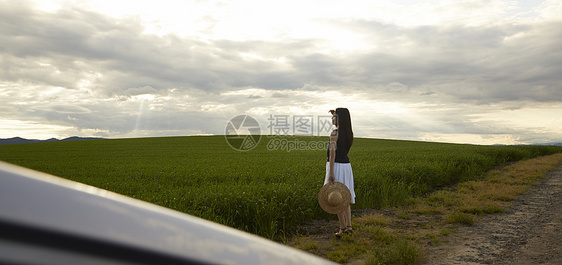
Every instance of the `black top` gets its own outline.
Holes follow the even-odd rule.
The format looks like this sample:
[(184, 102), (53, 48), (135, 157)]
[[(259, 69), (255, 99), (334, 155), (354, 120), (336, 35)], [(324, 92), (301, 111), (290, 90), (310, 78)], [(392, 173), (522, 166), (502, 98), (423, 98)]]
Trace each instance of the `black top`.
[[(348, 153), (350, 148), (350, 144), (348, 143), (345, 131), (341, 130), (343, 131), (334, 130), (338, 132), (338, 137), (337, 141), (336, 150), (335, 162), (340, 163), (350, 163), (349, 156), (348, 158)], [(329, 145), (328, 148), (327, 152), (328, 160), (329, 162), (330, 147)]]

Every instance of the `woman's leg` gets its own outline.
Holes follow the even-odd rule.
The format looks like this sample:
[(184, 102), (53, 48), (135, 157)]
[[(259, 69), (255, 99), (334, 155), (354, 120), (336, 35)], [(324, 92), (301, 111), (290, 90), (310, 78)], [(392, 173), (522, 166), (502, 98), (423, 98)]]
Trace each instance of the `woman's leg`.
[(339, 222), (339, 226), (341, 230), (345, 230), (346, 226), (346, 220), (345, 211), (341, 211), (343, 212), (337, 214)]
[(346, 227), (345, 222), (345, 211), (341, 211), (343, 212), (337, 214), (339, 223), (339, 231), (334, 235), (338, 238), (342, 238), (341, 237), (345, 232)]
[(346, 210), (344, 212), (345, 221), (346, 229), (348, 230), (352, 230), (351, 219), (351, 209), (349, 205)]

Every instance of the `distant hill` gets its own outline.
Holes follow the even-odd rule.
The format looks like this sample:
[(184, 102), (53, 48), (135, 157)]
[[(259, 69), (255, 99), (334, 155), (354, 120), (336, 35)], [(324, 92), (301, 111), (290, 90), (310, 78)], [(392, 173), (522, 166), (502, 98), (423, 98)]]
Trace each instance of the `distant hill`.
[(558, 142), (560, 143), (548, 143), (534, 144), (537, 145), (545, 145), (558, 146), (562, 146), (562, 143)]
[(28, 139), (17, 137), (10, 138), (0, 139), (0, 145), (7, 144), (21, 144), (30, 143), (49, 142), (70, 141), (89, 140), (93, 140), (102, 139), (104, 138), (84, 137), (80, 137), (75, 136), (71, 137), (65, 138), (61, 140), (55, 138), (51, 138), (46, 140)]

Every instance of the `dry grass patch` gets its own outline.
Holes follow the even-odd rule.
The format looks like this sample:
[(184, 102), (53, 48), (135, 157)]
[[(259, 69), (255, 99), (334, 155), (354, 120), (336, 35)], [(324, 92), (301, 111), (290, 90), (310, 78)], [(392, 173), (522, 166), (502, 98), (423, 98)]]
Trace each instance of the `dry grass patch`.
[(455, 206), (460, 204), (462, 200), (461, 195), (460, 197), (458, 193), (452, 191), (446, 190), (441, 190), (443, 191), (438, 191), (431, 194), (427, 197), (426, 202), (431, 205), (442, 206), (444, 206), (443, 205), (448, 207)]
[(413, 218), (412, 214), (411, 214), (407, 212), (401, 212), (397, 214), (397, 217), (401, 219), (405, 219), (408, 220)]
[(390, 243), (397, 238), (393, 235), (392, 231), (385, 228), (381, 226), (369, 226), (361, 228), (361, 231), (365, 233), (369, 239), (370, 239), (376, 242), (383, 243)]
[(423, 255), (419, 246), (412, 242), (405, 239), (401, 239), (396, 241), (391, 244), (385, 245), (379, 248), (374, 249), (369, 258), (366, 264), (371, 265), (396, 264), (414, 264), (418, 262)]
[(476, 220), (476, 217), (472, 214), (461, 212), (456, 212), (447, 217), (446, 221), (449, 223), (456, 223), (468, 225), (473, 225)]
[(556, 169), (562, 162), (562, 153), (520, 161), (515, 164), (510, 165), (503, 168), (490, 171), (487, 176), (487, 181), (500, 183), (519, 185), (526, 185), (533, 184), (537, 179), (544, 178), (546, 172)]
[(486, 181), (488, 182), (482, 182), (482, 190), (477, 190), (476, 195), (480, 198), (484, 200), (489, 200), (510, 201), (515, 199), (519, 195), (524, 193), (529, 189), (528, 185), (518, 185), (503, 183), (497, 183)]
[(344, 234), (342, 238), (338, 239), (332, 238), (330, 245), (328, 247), (329, 251), (326, 253), (328, 258), (334, 261), (341, 263), (346, 262), (350, 259), (354, 257), (358, 257), (369, 251), (373, 246), (374, 242), (365, 237), (361, 235), (355, 235)]
[(492, 201), (484, 201), (472, 200), (474, 201), (467, 202), (463, 205), (458, 208), (458, 211), (466, 213), (477, 214), (488, 214), (501, 213), (505, 211), (505, 210), (500, 203)]
[(314, 241), (310, 236), (300, 236), (302, 237), (293, 238), (293, 242), (292, 243), (296, 248), (307, 251), (315, 250), (319, 248), (319, 246), (318, 242)]
[(379, 213), (373, 213), (371, 214), (367, 214), (367, 215), (356, 218), (355, 217), (355, 222), (356, 222), (361, 225), (370, 226), (376, 225), (381, 226), (386, 226), (392, 222), (392, 219), (389, 217)]
[(410, 212), (418, 214), (443, 214), (444, 212), (444, 208), (440, 206), (436, 206), (426, 203), (422, 203), (411, 206), (408, 210), (410, 211)]

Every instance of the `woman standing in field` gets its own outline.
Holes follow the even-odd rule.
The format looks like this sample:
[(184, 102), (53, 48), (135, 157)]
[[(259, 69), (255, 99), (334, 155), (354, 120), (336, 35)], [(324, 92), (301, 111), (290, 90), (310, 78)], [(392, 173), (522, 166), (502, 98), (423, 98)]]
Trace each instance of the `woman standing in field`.
[[(335, 181), (345, 184), (348, 188), (351, 194), (351, 203), (355, 204), (355, 199), (353, 175), (348, 155), (349, 150), (353, 143), (353, 134), (349, 110), (346, 108), (338, 108), (335, 110), (330, 110), (333, 116), (332, 118), (332, 122), (337, 128), (330, 134), (330, 142), (328, 150), (328, 161), (326, 165), (326, 175), (324, 184)], [(335, 237), (340, 237), (345, 233), (352, 233), (351, 216), (351, 209), (349, 205), (345, 210), (337, 214), (340, 228)]]

